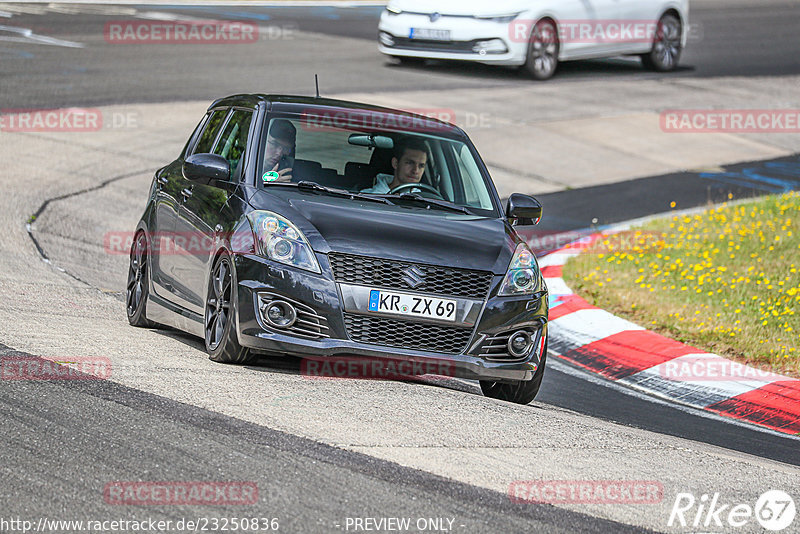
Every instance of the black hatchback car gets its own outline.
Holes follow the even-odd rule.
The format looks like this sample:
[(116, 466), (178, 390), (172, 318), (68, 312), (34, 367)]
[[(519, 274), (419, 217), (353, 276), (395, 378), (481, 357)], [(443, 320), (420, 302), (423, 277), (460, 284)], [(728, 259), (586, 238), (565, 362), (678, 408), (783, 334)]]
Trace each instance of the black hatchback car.
[(257, 354), (299, 356), (316, 362), (346, 357), (407, 364), (415, 370), (446, 369), (443, 373), (478, 380), (486, 396), (528, 404), (540, 390), (547, 350), (548, 292), (534, 256), (514, 227), (538, 222), (543, 208), (534, 197), (512, 194), (504, 210), (486, 168), (466, 134), (457, 126), (412, 113), (337, 100), (278, 95), (236, 95), (213, 102), (176, 160), (155, 172), (146, 208), (133, 238), (127, 289), (127, 315), (132, 326), (167, 325), (204, 338), (212, 361), (243, 364)]

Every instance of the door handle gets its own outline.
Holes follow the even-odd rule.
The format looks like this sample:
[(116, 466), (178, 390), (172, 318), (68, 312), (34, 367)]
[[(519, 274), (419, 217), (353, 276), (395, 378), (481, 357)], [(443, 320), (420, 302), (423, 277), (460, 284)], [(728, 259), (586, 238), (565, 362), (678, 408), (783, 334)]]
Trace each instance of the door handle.
[(185, 198), (190, 198), (192, 195), (193, 194), (191, 189), (187, 188), (186, 188), (182, 190), (181, 193)]
[(168, 183), (168, 178), (164, 176), (159, 176), (157, 179), (158, 183), (162, 184), (163, 185), (167, 185)]

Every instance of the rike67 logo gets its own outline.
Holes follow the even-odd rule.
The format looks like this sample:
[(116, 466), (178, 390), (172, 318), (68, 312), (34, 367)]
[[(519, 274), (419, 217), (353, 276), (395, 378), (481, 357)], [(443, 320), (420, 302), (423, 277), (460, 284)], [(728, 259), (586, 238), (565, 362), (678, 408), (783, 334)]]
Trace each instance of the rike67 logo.
[(780, 490), (769, 490), (760, 495), (753, 506), (748, 503), (725, 501), (718, 492), (712, 495), (704, 494), (698, 499), (691, 493), (678, 493), (670, 514), (668, 522), (668, 527), (689, 527), (706, 530), (729, 532), (744, 528), (748, 531), (752, 530), (755, 521), (766, 531), (782, 531), (793, 524), (796, 514), (795, 502), (789, 494)]

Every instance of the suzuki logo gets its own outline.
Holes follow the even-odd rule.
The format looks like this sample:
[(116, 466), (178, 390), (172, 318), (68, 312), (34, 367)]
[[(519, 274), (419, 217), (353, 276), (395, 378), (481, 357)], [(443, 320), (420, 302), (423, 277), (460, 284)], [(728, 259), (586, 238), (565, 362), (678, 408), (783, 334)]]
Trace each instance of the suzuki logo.
[(433, 12), (429, 17), (431, 22), (435, 22), (441, 17), (440, 13), (436, 12)]
[(425, 283), (424, 275), (424, 271), (415, 265), (410, 267), (406, 268), (403, 272), (402, 280), (410, 287), (414, 289)]

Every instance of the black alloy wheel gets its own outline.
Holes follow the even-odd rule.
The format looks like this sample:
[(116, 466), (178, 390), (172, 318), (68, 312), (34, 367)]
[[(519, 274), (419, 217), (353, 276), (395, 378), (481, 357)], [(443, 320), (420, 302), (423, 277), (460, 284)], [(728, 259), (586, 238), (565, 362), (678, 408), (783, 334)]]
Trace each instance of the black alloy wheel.
[(205, 310), (204, 328), (206, 349), (211, 360), (223, 363), (245, 363), (251, 359), (250, 351), (239, 344), (235, 330), (234, 281), (232, 261), (228, 253), (223, 253), (217, 258), (209, 280)]
[(142, 231), (137, 234), (131, 247), (128, 279), (126, 289), (126, 309), (129, 322), (132, 326), (149, 328), (157, 325), (146, 318), (146, 309), (149, 286), (148, 243), (146, 234)]

